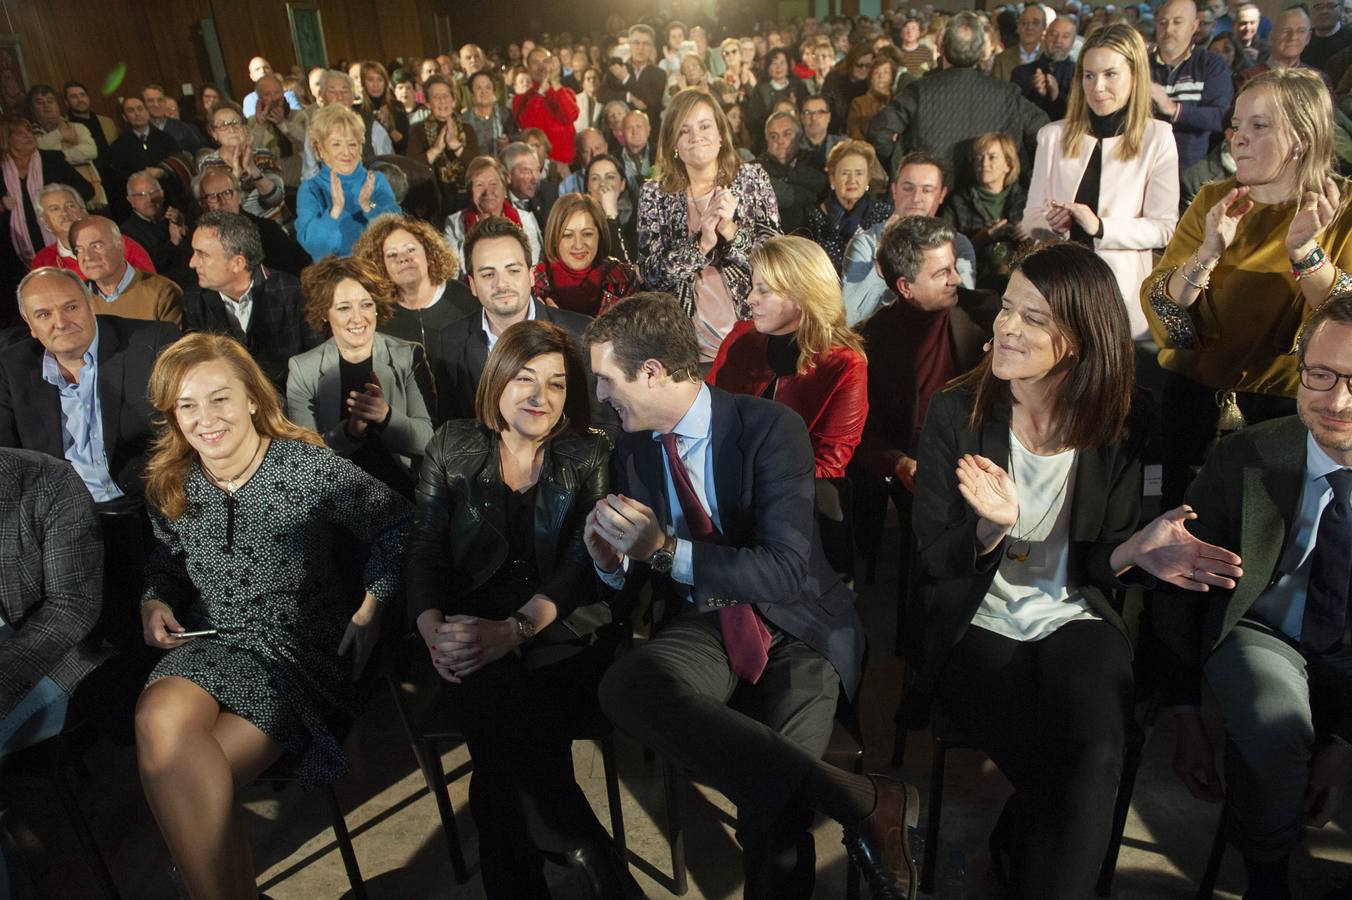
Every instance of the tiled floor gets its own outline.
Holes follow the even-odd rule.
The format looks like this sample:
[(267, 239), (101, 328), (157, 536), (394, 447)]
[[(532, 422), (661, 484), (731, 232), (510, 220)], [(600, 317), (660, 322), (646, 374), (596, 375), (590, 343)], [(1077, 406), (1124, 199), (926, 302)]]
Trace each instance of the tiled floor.
[[(472, 877), (464, 886), (455, 884), (434, 803), (426, 791), (388, 697), (379, 694), (350, 741), (353, 772), (339, 790), (371, 900), (467, 900), (484, 896), (474, 866), (476, 837), (466, 804), (469, 765), (463, 747), (447, 749), (444, 760)], [(1171, 773), (1172, 734), (1167, 712), (1147, 743), (1112, 893), (1119, 898), (1192, 898), (1214, 833), (1218, 810), (1189, 798)], [(351, 895), (321, 796), (289, 786), (280, 791), (257, 785), (245, 790), (262, 890), (277, 900), (324, 900)], [(131, 750), (102, 743), (87, 756), (95, 777), (81, 788), (80, 797), (124, 899), (171, 900), (176, 896), (163, 846), (141, 795)], [(1009, 789), (980, 753), (957, 750), (949, 758), (939, 859), (942, 875), (960, 884), (942, 884), (937, 896), (973, 898), (999, 896), (989, 869), (985, 840)], [(21, 856), (44, 898), (92, 900), (101, 896), (47, 785), (10, 779), (2, 793), (10, 807), (5, 818), (19, 841)], [(874, 648), (864, 690), (863, 723), (869, 769), (886, 770), (895, 736), (891, 718), (899, 692), (901, 663), (891, 656), (896, 578), (885, 563), (875, 586), (861, 589), (860, 605)], [(633, 870), (651, 897), (671, 897), (671, 862), (664, 832), (665, 810), (660, 774), (635, 745), (620, 743), (624, 817)], [(688, 799), (685, 826), (691, 900), (740, 898), (739, 855), (732, 828), (732, 808), (716, 793), (696, 786)], [(1352, 843), (1342, 826), (1311, 833), (1296, 865), (1298, 897), (1320, 898), (1336, 883), (1352, 880)], [(816, 827), (819, 866), (816, 898), (844, 898), (846, 876), (838, 826), (824, 821)], [(601, 758), (593, 743), (580, 743), (575, 747), (576, 771), (602, 821), (609, 823)], [(928, 734), (911, 734), (905, 774), (927, 798), (930, 755)], [(562, 868), (547, 872), (558, 900), (584, 900), (589, 893)], [(1242, 870), (1233, 851), (1223, 867), (1217, 897), (1233, 898), (1242, 888)]]

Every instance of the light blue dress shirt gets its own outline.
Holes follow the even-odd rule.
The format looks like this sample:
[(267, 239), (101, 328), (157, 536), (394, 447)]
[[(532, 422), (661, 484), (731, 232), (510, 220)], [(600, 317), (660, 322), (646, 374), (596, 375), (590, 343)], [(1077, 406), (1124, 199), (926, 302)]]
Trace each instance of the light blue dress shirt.
[[(711, 394), (707, 385), (701, 385), (698, 394), (685, 414), (672, 430), (677, 436), (677, 451), (686, 468), (698, 499), (718, 529), (722, 530), (715, 490), (714, 459), (711, 451), (712, 433), (712, 407)], [(675, 488), (665, 450), (659, 449), (663, 464), (668, 504), (673, 519), (666, 531), (677, 538), (671, 575), (674, 581), (689, 586), (693, 586), (693, 544)], [(597, 570), (603, 581), (616, 590), (622, 587), (628, 562), (626, 557), (622, 568), (610, 573)], [(660, 442), (661, 434), (654, 432), (651, 436), (653, 441)]]
[(96, 331), (94, 339), (84, 356), (78, 384), (70, 384), (62, 374), (58, 362), (50, 352), (44, 352), (42, 363), (42, 378), (57, 388), (60, 400), (63, 454), (84, 482), (96, 502), (104, 502), (120, 498), (123, 494), (110, 475), (105, 448), (98, 392), (98, 375), (97, 358), (99, 339)]
[(114, 291), (112, 295), (104, 295), (95, 282), (90, 282), (95, 292), (106, 302), (112, 302), (118, 299), (130, 286), (135, 277), (136, 270), (132, 265), (127, 264), (123, 275)]
[[(883, 306), (895, 301), (896, 296), (877, 271), (875, 265), (877, 247), (886, 223), (882, 222), (867, 229), (859, 229), (847, 244), (843, 266), (842, 286), (847, 322), (852, 326), (866, 319)], [(962, 286), (970, 290), (975, 287), (976, 257), (974, 247), (966, 236), (955, 231), (952, 246), (955, 257), (955, 264)]]
[(1317, 443), (1311, 434), (1307, 439), (1307, 453), (1300, 505), (1279, 564), (1275, 582), (1264, 591), (1251, 607), (1251, 613), (1298, 643), (1301, 637), (1306, 594), (1310, 573), (1310, 562), (1320, 517), (1332, 498), (1333, 490), (1326, 476), (1340, 467)]

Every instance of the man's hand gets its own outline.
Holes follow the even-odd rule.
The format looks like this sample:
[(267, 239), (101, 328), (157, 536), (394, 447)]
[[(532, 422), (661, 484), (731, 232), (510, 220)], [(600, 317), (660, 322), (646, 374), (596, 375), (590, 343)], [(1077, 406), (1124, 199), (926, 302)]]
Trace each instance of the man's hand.
[(1162, 115), (1171, 118), (1176, 115), (1179, 105), (1177, 101), (1168, 96), (1166, 88), (1162, 85), (1151, 82), (1150, 93), (1153, 104)]
[(917, 469), (917, 460), (901, 452), (894, 463), (894, 475), (907, 491), (914, 493), (915, 476)]
[(646, 560), (665, 544), (666, 536), (653, 511), (643, 504), (622, 495), (610, 494), (598, 501), (593, 511), (598, 533), (616, 551), (638, 561)]
[(58, 130), (61, 136), (62, 143), (68, 145), (75, 145), (78, 141), (78, 136), (73, 125), (63, 120), (58, 126)]
[(1352, 773), (1352, 748), (1338, 741), (1332, 741), (1318, 752), (1312, 767), (1305, 799), (1306, 823), (1316, 827), (1324, 827), (1342, 806), (1348, 780)]
[(1191, 711), (1175, 711), (1174, 715), (1177, 731), (1176, 744), (1173, 765), (1175, 773), (1192, 795), (1198, 799), (1214, 803), (1224, 801), (1224, 789), (1216, 768), (1214, 750), (1199, 712)]

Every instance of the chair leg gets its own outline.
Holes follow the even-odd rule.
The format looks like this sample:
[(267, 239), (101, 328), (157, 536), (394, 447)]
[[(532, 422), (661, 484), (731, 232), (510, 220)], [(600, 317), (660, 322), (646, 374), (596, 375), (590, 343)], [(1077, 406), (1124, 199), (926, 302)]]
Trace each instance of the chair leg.
[(936, 875), (940, 826), (940, 816), (943, 798), (946, 749), (941, 742), (935, 740), (933, 751), (934, 755), (931, 772), (930, 793), (927, 814), (927, 821), (920, 887), (921, 892), (932, 894)]
[(1096, 896), (1103, 898), (1110, 897), (1113, 879), (1134, 790), (1134, 785), (1142, 757), (1145, 740), (1144, 732), (1131, 737), (1123, 761), (1122, 773), (1114, 809), (1110, 840), (1096, 886)]
[(444, 770), (435, 740), (424, 737), (421, 742), (422, 749), (420, 754), (425, 782), (436, 804), (451, 861), (455, 882), (462, 885), (468, 881), (469, 876), (455, 817), (455, 812), (449, 798)]
[(599, 741), (603, 762), (609, 807), (611, 816), (612, 836), (615, 846), (626, 866), (628, 865), (627, 852), (627, 843), (624, 822), (614, 738), (613, 733), (604, 736)]
[(367, 900), (364, 882), (346, 824), (344, 814), (332, 785), (327, 785), (323, 791), (329, 806), (336, 840), (352, 890), (354, 900)]
[(673, 762), (663, 761), (663, 775), (667, 815), (668, 834), (672, 864), (673, 893), (679, 896), (685, 895), (688, 890), (684, 843), (683, 820), (683, 798), (684, 778)]
[(1197, 900), (1211, 900), (1219, 874), (1220, 868), (1224, 858), (1226, 847), (1226, 812), (1223, 808), (1212, 844), (1205, 871), (1199, 884), (1196, 896)]
[(52, 778), (59, 801), (63, 808), (79, 843), (83, 850), (103, 895), (111, 900), (120, 900), (120, 896), (105, 859), (79, 803), (78, 792), (73, 789), (68, 780), (69, 772), (59, 768), (53, 774)]

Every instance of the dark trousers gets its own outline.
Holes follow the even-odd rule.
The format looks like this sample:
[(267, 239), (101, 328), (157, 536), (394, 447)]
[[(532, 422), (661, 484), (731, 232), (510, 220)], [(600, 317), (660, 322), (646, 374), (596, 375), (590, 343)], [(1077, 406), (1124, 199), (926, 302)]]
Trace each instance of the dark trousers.
[(599, 733), (604, 723), (596, 701), (596, 686), (612, 654), (604, 647), (595, 647), (542, 669), (529, 670), (516, 655), (506, 656), (467, 678), (457, 691), (462, 725), (474, 767), (469, 790), (470, 809), (479, 833), (479, 853), (485, 893), (490, 900), (548, 900), (550, 895), (544, 878), (542, 853), (561, 853), (581, 847), (603, 847), (611, 841), (574, 777), (571, 744), (575, 736)]
[(757, 684), (744, 683), (730, 672), (716, 616), (689, 612), (668, 623), (653, 639), (619, 659), (600, 683), (600, 702), (605, 714), (621, 729), (725, 794), (738, 807), (738, 838), (743, 848), (746, 900), (792, 900), (811, 897), (815, 874), (815, 853), (810, 829), (813, 814), (794, 799), (796, 792), (829, 743), (840, 681), (830, 662), (804, 643), (767, 623), (772, 635), (768, 666)]
[(1083, 900), (1091, 894), (1110, 837), (1111, 819), (1121, 772), (1126, 726), (1132, 703), (1131, 650), (1120, 630), (1101, 620), (1068, 623), (1039, 641), (1020, 642), (972, 625), (954, 648), (940, 679), (937, 695), (943, 714), (990, 757), (1015, 787), (1008, 832), (1017, 838), (1012, 848), (1014, 896), (1031, 900)]
[[(1163, 384), (1163, 403), (1161, 429), (1163, 460), (1162, 502), (1164, 510), (1170, 509), (1182, 503), (1194, 468), (1201, 465), (1215, 436), (1219, 415), (1217, 392), (1179, 374), (1165, 370)], [(1294, 398), (1237, 392), (1237, 404), (1249, 425), (1297, 413)]]

